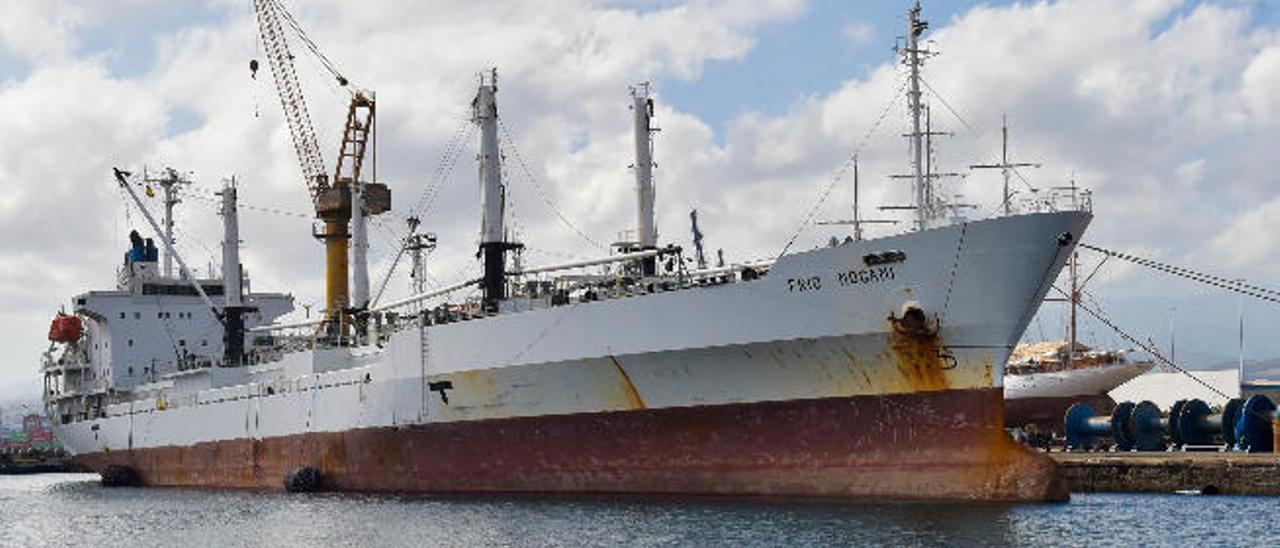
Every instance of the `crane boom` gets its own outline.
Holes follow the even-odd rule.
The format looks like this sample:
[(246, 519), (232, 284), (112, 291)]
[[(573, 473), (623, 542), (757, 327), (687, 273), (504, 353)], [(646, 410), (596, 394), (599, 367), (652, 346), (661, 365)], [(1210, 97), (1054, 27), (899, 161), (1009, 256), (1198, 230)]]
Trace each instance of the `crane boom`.
[(317, 139), (294, 67), (293, 60), (277, 12), (278, 5), (277, 0), (253, 0), (261, 38), (301, 168), (305, 183), (314, 202), (328, 185), (328, 180)]
[[(366, 217), (383, 213), (390, 209), (390, 190), (385, 184), (361, 181), (364, 157), (373, 133), (375, 105), (372, 93), (354, 92), (349, 106), (344, 132), (332, 180), (326, 171), (281, 22), (282, 16), (309, 50), (320, 59), (328, 71), (335, 76), (341, 87), (349, 83), (323, 55), (278, 0), (253, 0), (260, 33), (305, 181), (319, 220), (323, 222), (324, 231), (315, 235), (324, 241), (326, 270), (325, 320), (322, 330), (341, 345), (354, 318), (357, 335), (364, 332), (363, 309), (367, 306), (368, 292), (366, 255), (367, 243)], [(351, 262), (355, 262), (355, 301), (350, 286)]]

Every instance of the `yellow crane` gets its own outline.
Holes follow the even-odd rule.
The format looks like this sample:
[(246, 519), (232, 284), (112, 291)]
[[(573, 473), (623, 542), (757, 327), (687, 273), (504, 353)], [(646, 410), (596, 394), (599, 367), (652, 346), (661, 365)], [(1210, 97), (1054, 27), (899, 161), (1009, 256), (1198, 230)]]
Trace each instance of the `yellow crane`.
[[(353, 208), (360, 208), (355, 216), (362, 224), (364, 215), (376, 215), (390, 210), (390, 191), (384, 184), (360, 181), (364, 158), (375, 127), (375, 102), (372, 94), (358, 91), (352, 93), (334, 175), (331, 179), (326, 172), (317, 139), (297, 76), (282, 20), (290, 26), (306, 47), (312, 51), (342, 87), (349, 83), (305, 34), (290, 13), (276, 0), (253, 0), (261, 39), (307, 188), (314, 204), (317, 217), (323, 224), (323, 232), (315, 235), (324, 242), (326, 263), (325, 333), (340, 340), (345, 337), (352, 313), (358, 316), (367, 303), (367, 278), (363, 283), (364, 302), (352, 302), (349, 277), (350, 267), (349, 261)], [(256, 61), (250, 65), (256, 69)]]

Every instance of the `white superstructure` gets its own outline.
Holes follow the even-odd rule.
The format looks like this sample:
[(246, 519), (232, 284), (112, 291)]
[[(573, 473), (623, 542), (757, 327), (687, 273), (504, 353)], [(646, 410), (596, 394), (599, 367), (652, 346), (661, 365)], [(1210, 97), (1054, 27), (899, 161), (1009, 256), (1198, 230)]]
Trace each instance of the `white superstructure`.
[[(208, 376), (224, 362), (224, 326), (195, 288), (230, 307), (246, 307), (244, 321), (249, 326), (265, 325), (293, 310), (293, 296), (282, 293), (250, 293), (248, 277), (238, 265), (238, 230), (234, 186), (229, 185), (222, 191), (224, 223), (227, 239), (224, 245), (224, 278), (198, 278), (183, 266), (177, 276), (165, 276), (158, 266), (159, 250), (151, 239), (144, 239), (135, 231), (130, 234), (130, 246), (117, 273), (116, 289), (91, 291), (72, 297), (71, 310), (83, 326), (83, 334), (77, 341), (51, 346), (42, 359), (45, 402), (60, 423), (101, 416), (112, 402), (125, 401), (174, 385), (172, 378)], [(165, 227), (172, 227), (171, 209), (166, 210)]]

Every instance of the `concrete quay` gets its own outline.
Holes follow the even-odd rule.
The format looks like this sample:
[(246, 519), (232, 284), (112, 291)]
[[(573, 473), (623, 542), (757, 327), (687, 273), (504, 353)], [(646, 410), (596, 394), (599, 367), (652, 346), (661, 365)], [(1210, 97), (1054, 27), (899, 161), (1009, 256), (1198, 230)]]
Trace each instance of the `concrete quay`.
[(1196, 492), (1207, 494), (1280, 495), (1280, 454), (1271, 453), (1257, 454), (1222, 452), (1118, 452), (1114, 453), (1050, 453), (1051, 457), (1059, 464), (1072, 492), (1151, 492), (1155, 493)]

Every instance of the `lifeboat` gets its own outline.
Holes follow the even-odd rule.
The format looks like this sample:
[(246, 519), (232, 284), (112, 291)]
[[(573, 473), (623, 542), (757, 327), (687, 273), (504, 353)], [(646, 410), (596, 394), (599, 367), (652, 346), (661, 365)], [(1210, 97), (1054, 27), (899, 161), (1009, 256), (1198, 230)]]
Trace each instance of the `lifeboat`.
[(77, 341), (83, 335), (83, 326), (80, 318), (76, 316), (59, 313), (53, 320), (51, 324), (48, 337), (50, 341), (57, 342), (69, 343)]

